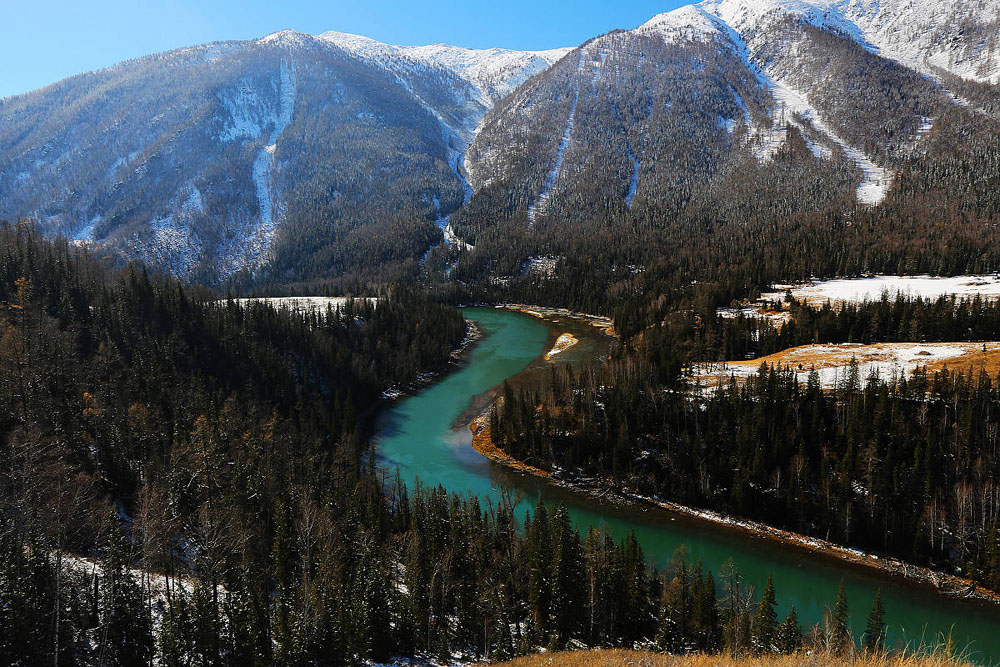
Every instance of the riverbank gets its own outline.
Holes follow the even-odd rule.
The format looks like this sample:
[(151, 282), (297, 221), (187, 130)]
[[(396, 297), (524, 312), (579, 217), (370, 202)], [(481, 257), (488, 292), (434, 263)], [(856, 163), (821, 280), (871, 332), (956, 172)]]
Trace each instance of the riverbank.
[(438, 378), (452, 371), (461, 364), (466, 353), (470, 351), (480, 339), (482, 335), (481, 331), (474, 321), (466, 320), (466, 334), (458, 346), (449, 353), (449, 360), (443, 369), (439, 371), (427, 371), (419, 373), (415, 378), (404, 384), (394, 385), (383, 391), (379, 403), (386, 401), (393, 401), (410, 396), (429, 386)]
[(612, 338), (618, 338), (618, 334), (615, 330), (612, 318), (574, 311), (564, 308), (545, 307), (522, 304), (504, 304), (499, 307), (525, 314), (541, 320), (547, 324), (551, 324), (554, 318), (567, 318), (589, 324)]
[(493, 442), (489, 421), (489, 412), (475, 419), (470, 426), (472, 433), (472, 446), (479, 453), (494, 462), (520, 472), (530, 474), (550, 480), (553, 476), (548, 472), (511, 457)]
[(649, 497), (620, 489), (602, 480), (576, 480), (558, 476), (512, 457), (492, 440), (489, 424), (492, 407), (469, 424), (473, 434), (472, 446), (475, 450), (492, 461), (516, 471), (541, 477), (553, 484), (606, 501), (616, 499), (622, 503), (633, 503), (736, 531), (761, 539), (766, 539), (854, 566), (869, 569), (919, 585), (932, 588), (942, 595), (955, 598), (972, 599), (993, 604), (1000, 604), (1000, 593), (982, 587), (969, 579), (911, 564), (894, 558), (880, 556), (820, 539), (796, 533), (755, 521), (731, 517), (714, 511), (697, 509), (655, 497)]

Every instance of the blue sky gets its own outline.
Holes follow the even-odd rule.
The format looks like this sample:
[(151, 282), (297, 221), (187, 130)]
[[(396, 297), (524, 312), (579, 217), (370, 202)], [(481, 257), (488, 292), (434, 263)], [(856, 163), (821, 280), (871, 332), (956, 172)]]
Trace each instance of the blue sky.
[(576, 45), (593, 36), (617, 28), (632, 28), (656, 14), (686, 4), (692, 0), (501, 0), (460, 2), (456, 0), (162, 0), (0, 0), (0, 97), (22, 93), (80, 72), (104, 67), (132, 57), (210, 41), (258, 37), (287, 27), (314, 34), (330, 29), (361, 34), (389, 43), (404, 44), (450, 43), (476, 48), (496, 46), (520, 49), (540, 49)]

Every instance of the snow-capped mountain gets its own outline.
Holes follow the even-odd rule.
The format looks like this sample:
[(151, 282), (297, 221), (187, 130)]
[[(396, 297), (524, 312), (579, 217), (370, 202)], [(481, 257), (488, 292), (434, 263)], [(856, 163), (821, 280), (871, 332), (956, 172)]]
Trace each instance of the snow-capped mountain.
[[(210, 44), (142, 58), (0, 102), (0, 218), (32, 217), (48, 233), (58, 232), (193, 279), (221, 282), (236, 276), (287, 282), (379, 270), (414, 277), (433, 247), (442, 242), (470, 250), (484, 268), (516, 241), (524, 252), (558, 257), (560, 240), (605, 234), (616, 225), (661, 230), (681, 220), (703, 227), (815, 215), (908, 204), (906, 198), (966, 188), (958, 174), (978, 174), (971, 187), (988, 199), (993, 131), (1000, 108), (1000, 0), (707, 0), (653, 17), (633, 30), (615, 30), (574, 48), (543, 51), (477, 50), (447, 45), (397, 46), (334, 31), (314, 36), (287, 30), (256, 40)], [(515, 272), (524, 257), (508, 260)]]
[(763, 30), (775, 20), (790, 16), (812, 26), (839, 31), (878, 53), (933, 77), (940, 69), (971, 80), (993, 83), (1000, 81), (1000, 2), (992, 0), (706, 0), (696, 6), (707, 13), (718, 17), (747, 39)]
[[(43, 230), (96, 244), (192, 279), (221, 281), (238, 274), (280, 273), (284, 278), (349, 271), (352, 266), (420, 257), (440, 233), (433, 222), (465, 200), (460, 158), (482, 118), (495, 101), (563, 55), (566, 50), (532, 53), (498, 49), (476, 50), (445, 46), (396, 47), (333, 32), (318, 37), (284, 30), (257, 40), (211, 44), (147, 57), (69, 79), (34, 92), (0, 101), (0, 218), (32, 217)], [(379, 227), (390, 248), (372, 249), (366, 238)]]
[[(675, 121), (680, 127), (672, 136), (679, 142), (684, 133), (697, 135), (703, 164), (685, 170), (683, 180), (700, 181), (699, 172), (718, 180), (748, 152), (765, 161), (788, 143), (790, 127), (801, 136), (815, 161), (838, 160), (855, 169), (855, 198), (863, 204), (879, 204), (887, 194), (895, 172), (943, 111), (957, 102), (940, 77), (945, 72), (986, 82), (995, 80), (1000, 64), (997, 29), (998, 0), (966, 0), (952, 4), (920, 0), (708, 0), (658, 15), (631, 31), (617, 31), (595, 38), (493, 109), (467, 160), (475, 190), (509, 189), (503, 198), (526, 215), (529, 226), (548, 211), (556, 219), (581, 209), (580, 199), (618, 201), (617, 206), (630, 209), (644, 200), (644, 184), (656, 184), (656, 208), (663, 208), (663, 178), (644, 177), (649, 169), (661, 169), (676, 149), (662, 131)], [(711, 195), (710, 182), (668, 196), (672, 210)], [(689, 99), (671, 86), (669, 74), (687, 68), (685, 84), (696, 87)], [(606, 193), (596, 195), (594, 173), (613, 174)], [(670, 117), (683, 101), (684, 117)]]
[[(413, 63), (447, 70), (460, 77), (474, 88), (475, 97), (488, 109), (532, 76), (544, 70), (571, 51), (571, 47), (540, 51), (517, 51), (499, 48), (483, 49), (472, 49), (445, 44), (436, 44), (424, 46), (397, 46), (384, 44), (363, 36), (331, 31), (322, 34), (318, 37), (367, 59), (405, 70), (413, 67)], [(405, 65), (399, 61), (412, 61)]]

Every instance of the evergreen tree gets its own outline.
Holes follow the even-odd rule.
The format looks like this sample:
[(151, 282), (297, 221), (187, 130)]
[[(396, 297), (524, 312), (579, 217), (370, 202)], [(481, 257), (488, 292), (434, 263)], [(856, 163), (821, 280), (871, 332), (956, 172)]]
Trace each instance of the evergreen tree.
[(885, 613), (882, 601), (881, 593), (880, 589), (876, 589), (871, 611), (867, 622), (863, 642), (863, 646), (865, 650), (871, 653), (875, 653), (881, 651), (884, 647), (886, 628), (884, 620)]
[(769, 575), (766, 585), (759, 602), (757, 611), (752, 622), (752, 640), (755, 651), (759, 653), (767, 653), (777, 650), (777, 633), (778, 629), (777, 622), (775, 590), (772, 577)]
[(789, 611), (779, 630), (779, 638), (778, 643), (780, 651), (785, 654), (790, 654), (796, 652), (801, 648), (803, 639), (802, 632), (798, 621), (797, 612), (794, 604)]
[(828, 641), (831, 651), (838, 655), (845, 653), (852, 645), (849, 623), (849, 613), (845, 583), (843, 578), (840, 583), (834, 605), (829, 617)]
[[(712, 653), (718, 650), (720, 638), (719, 613), (717, 602), (715, 581), (712, 572), (708, 571), (703, 578), (699, 576), (695, 583), (696, 588), (695, 595), (695, 616), (699, 636), (698, 645), (701, 650)], [(697, 570), (701, 572), (701, 565), (700, 560)]]

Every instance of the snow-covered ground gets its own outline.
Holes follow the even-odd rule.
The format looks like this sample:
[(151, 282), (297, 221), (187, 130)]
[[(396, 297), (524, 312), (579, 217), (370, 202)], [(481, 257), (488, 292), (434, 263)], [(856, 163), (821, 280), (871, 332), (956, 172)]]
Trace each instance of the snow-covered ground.
[[(248, 81), (235, 91), (228, 91), (218, 94), (228, 112), (230, 122), (218, 138), (224, 142), (236, 139), (262, 139), (266, 144), (258, 150), (251, 168), (251, 178), (258, 204), (258, 215), (255, 219), (236, 221), (228, 238), (224, 240), (219, 250), (222, 275), (227, 276), (245, 269), (254, 270), (266, 262), (283, 214), (277, 183), (277, 164), (275, 156), (279, 139), (293, 120), (297, 88), (294, 62), (282, 61), (276, 83), (278, 93), (276, 103), (263, 97)], [(269, 127), (272, 132), (264, 135)]]
[(625, 201), (628, 208), (632, 208), (632, 202), (638, 187), (639, 173), (641, 165), (639, 160), (632, 149), (630, 144), (627, 148), (627, 154), (631, 162), (633, 167), (630, 179), (629, 189), (625, 197)]
[(437, 67), (451, 72), (469, 84), (472, 88), (474, 99), (488, 109), (532, 76), (546, 69), (571, 51), (570, 47), (539, 51), (519, 51), (499, 48), (481, 49), (471, 49), (445, 44), (437, 44), (422, 46), (399, 46), (382, 43), (364, 36), (334, 31), (330, 31), (317, 36), (322, 40), (368, 60), (384, 62), (394, 58), (401, 67)]
[(839, 386), (848, 378), (852, 361), (857, 364), (859, 381), (863, 385), (868, 376), (874, 371), (884, 380), (908, 376), (919, 367), (939, 368), (945, 365), (957, 369), (985, 367), (1000, 350), (1000, 343), (884, 343), (871, 345), (851, 344), (809, 345), (794, 348), (756, 360), (695, 365), (693, 374), (708, 386), (724, 385), (731, 377), (744, 378), (756, 375), (762, 364), (792, 370), (800, 382), (805, 383), (813, 368), (817, 371), (822, 387), (829, 388)]
[(783, 299), (786, 291), (790, 291), (796, 299), (819, 305), (828, 300), (835, 302), (855, 302), (879, 300), (884, 292), (893, 298), (899, 293), (905, 296), (932, 299), (942, 296), (971, 297), (978, 295), (990, 299), (1000, 298), (1000, 275), (969, 275), (950, 277), (935, 277), (927, 275), (911, 276), (877, 276), (819, 281), (811, 284), (788, 286), (775, 286), (775, 291), (760, 295), (761, 299), (774, 301)]
[[(968, 28), (978, 24), (987, 35), (1000, 16), (1000, 0), (704, 0), (698, 4), (678, 11), (696, 8), (717, 17), (742, 34), (753, 34), (770, 22), (789, 16), (813, 26), (835, 30), (850, 37), (869, 50), (892, 59), (927, 75), (934, 76), (934, 67), (940, 67), (961, 77), (995, 83), (1000, 82), (1000, 40), (978, 41), (976, 31)], [(701, 19), (691, 21), (692, 25), (705, 25)]]
[(705, 10), (703, 3), (698, 5), (688, 5), (669, 12), (658, 14), (634, 30), (639, 33), (659, 36), (667, 43), (679, 41), (711, 41), (720, 38), (720, 30), (717, 18)]
[(378, 303), (379, 299), (374, 297), (365, 298), (331, 297), (311, 296), (307, 297), (277, 297), (241, 298), (232, 300), (241, 307), (252, 303), (265, 303), (279, 309), (286, 308), (298, 312), (324, 314), (330, 309), (338, 310), (349, 301), (365, 301), (374, 305)]
[(545, 355), (545, 359), (549, 360), (575, 345), (579, 341), (576, 337), (569, 333), (562, 333), (557, 339), (553, 347)]
[(552, 277), (558, 264), (564, 258), (561, 256), (554, 256), (548, 255), (546, 256), (539, 256), (531, 257), (522, 265), (522, 275), (533, 275), (545, 277)]
[[(927, 275), (911, 276), (877, 276), (836, 279), (792, 285), (772, 285), (772, 291), (763, 293), (756, 301), (735, 307), (717, 309), (717, 313), (724, 318), (746, 317), (769, 321), (779, 327), (791, 319), (791, 313), (783, 300), (789, 291), (798, 301), (819, 307), (829, 300), (835, 307), (844, 303), (856, 303), (879, 300), (885, 294), (893, 299), (898, 295), (913, 298), (935, 299), (942, 296), (953, 296), (957, 298), (971, 298), (978, 295), (985, 299), (1000, 299), (1000, 274), (985, 275), (969, 275), (950, 277), (936, 277)], [(775, 310), (775, 303), (781, 307)]]

